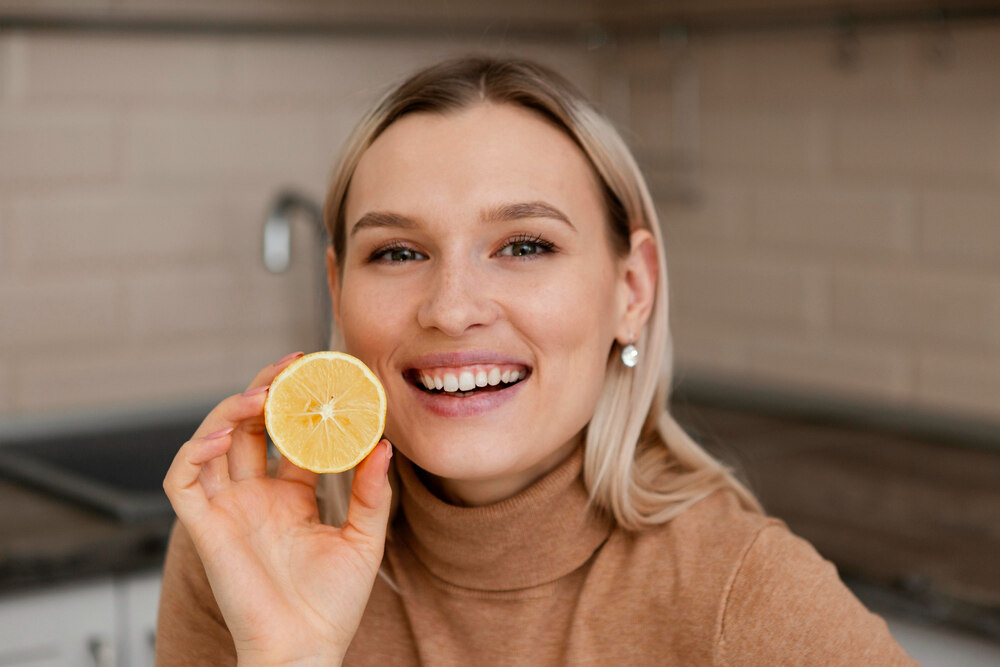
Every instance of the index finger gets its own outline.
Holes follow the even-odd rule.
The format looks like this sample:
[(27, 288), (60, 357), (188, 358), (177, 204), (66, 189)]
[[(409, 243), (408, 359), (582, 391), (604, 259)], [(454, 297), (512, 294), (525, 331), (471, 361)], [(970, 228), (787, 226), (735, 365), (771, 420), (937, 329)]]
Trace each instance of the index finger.
[(293, 361), (305, 355), (303, 351), (298, 351), (287, 355), (278, 361), (262, 369), (248, 386), (248, 391), (259, 387), (268, 385), (276, 378), (279, 373)]
[(193, 437), (202, 437), (207, 434), (226, 428), (240, 429), (248, 423), (254, 431), (257, 421), (263, 422), (263, 406), (267, 388), (276, 376), (292, 361), (303, 355), (301, 352), (296, 352), (261, 370), (244, 393), (231, 396), (219, 403), (206, 417), (196, 431)]
[[(243, 419), (234, 435), (233, 444), (227, 459), (230, 477), (235, 480), (265, 476), (267, 464), (265, 429), (262, 405), (261, 410)], [(264, 392), (278, 374), (304, 354), (300, 351), (288, 355), (261, 370), (248, 387), (246, 394), (253, 395), (257, 392)]]

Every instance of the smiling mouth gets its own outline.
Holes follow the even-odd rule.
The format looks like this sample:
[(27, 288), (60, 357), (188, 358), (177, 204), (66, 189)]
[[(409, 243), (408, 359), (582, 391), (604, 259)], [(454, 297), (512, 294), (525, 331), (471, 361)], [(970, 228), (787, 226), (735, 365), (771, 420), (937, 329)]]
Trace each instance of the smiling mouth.
[(520, 364), (488, 364), (471, 366), (442, 368), (410, 369), (404, 372), (404, 378), (408, 382), (427, 394), (460, 398), (491, 392), (503, 391), (525, 380), (531, 373), (531, 369)]

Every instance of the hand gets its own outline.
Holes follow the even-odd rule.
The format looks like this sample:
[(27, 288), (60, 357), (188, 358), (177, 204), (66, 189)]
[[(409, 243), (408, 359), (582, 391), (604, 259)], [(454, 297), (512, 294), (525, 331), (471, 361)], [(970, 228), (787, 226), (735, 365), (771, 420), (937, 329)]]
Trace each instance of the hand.
[(266, 475), (266, 446), (263, 407), (269, 384), (298, 354), (260, 371), (246, 393), (227, 398), (211, 411), (190, 440), (180, 448), (165, 478), (163, 486), (179, 518), (191, 536), (204, 565), (212, 589), (234, 641), (240, 664), (339, 664), (358, 627), (382, 559), (391, 493), (386, 474), (392, 446), (384, 439), (356, 469), (347, 521), (341, 528), (321, 524), (314, 492), (319, 475), (297, 468), (282, 458), (275, 477)]

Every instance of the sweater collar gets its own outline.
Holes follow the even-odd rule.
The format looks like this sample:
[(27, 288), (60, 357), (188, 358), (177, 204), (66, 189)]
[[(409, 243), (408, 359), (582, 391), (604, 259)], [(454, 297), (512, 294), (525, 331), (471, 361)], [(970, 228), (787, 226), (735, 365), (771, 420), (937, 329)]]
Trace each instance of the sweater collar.
[(396, 458), (401, 490), (396, 533), (433, 575), (453, 585), (476, 590), (503, 591), (526, 588), (554, 581), (582, 566), (609, 535), (612, 522), (588, 506), (588, 495), (582, 479), (583, 449), (579, 448), (562, 463), (521, 493), (494, 504), (477, 507), (461, 507), (444, 502), (427, 489), (418, 476), (412, 463), (402, 456)]

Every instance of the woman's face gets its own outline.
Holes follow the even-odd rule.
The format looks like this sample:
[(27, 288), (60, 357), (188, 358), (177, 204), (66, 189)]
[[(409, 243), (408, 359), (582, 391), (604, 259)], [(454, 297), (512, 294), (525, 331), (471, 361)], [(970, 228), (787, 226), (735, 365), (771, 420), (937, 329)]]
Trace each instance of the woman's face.
[(352, 179), (346, 203), (346, 242), (339, 280), (331, 252), (330, 260), (335, 314), (349, 352), (366, 362), (383, 381), (389, 402), (385, 436), (413, 462), (436, 477), (444, 494), (454, 500), (479, 505), (518, 492), (565, 457), (577, 444), (595, 408), (613, 341), (637, 332), (626, 313), (632, 296), (626, 260), (614, 256), (597, 178), (582, 151), (564, 133), (535, 113), (513, 105), (479, 104), (450, 114), (414, 113), (395, 121), (365, 152)]

